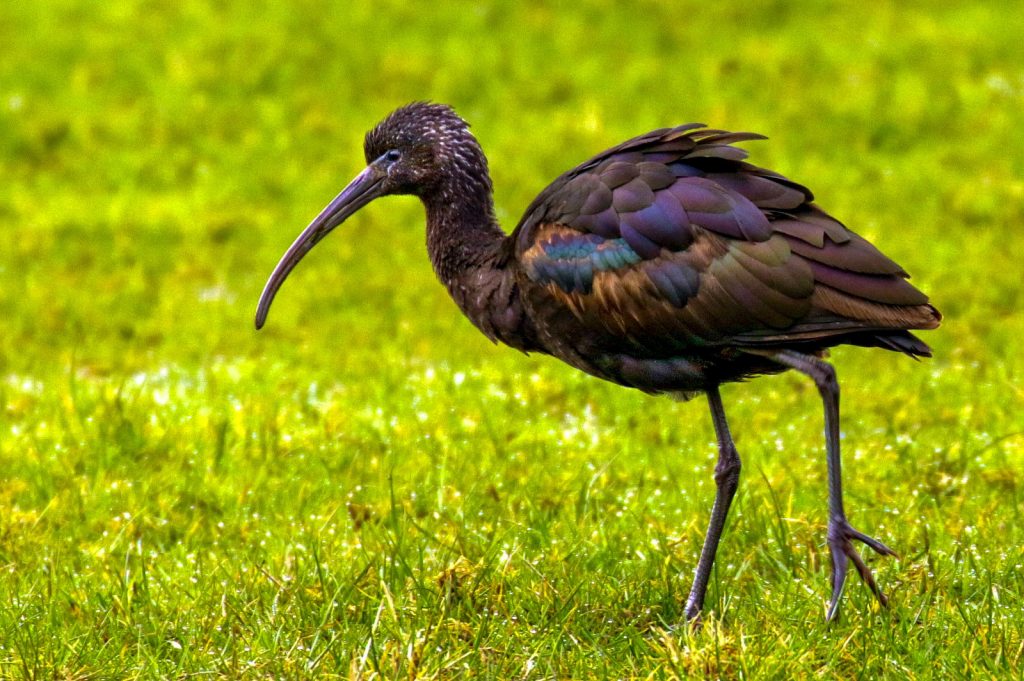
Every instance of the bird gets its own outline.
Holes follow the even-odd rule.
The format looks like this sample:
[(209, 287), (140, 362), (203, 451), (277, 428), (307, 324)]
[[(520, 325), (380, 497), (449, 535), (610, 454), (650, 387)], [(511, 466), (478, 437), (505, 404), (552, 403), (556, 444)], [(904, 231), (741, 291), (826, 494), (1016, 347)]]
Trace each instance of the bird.
[(559, 176), (534, 199), (511, 234), (503, 231), (496, 220), (488, 162), (468, 123), (446, 104), (416, 101), (394, 110), (364, 136), (365, 167), (305, 228), (273, 269), (257, 304), (256, 329), (264, 327), (272, 301), (290, 272), (316, 244), (369, 202), (389, 194), (419, 197), (426, 213), (426, 249), (435, 274), (465, 316), (490, 340), (529, 353), (547, 354), (595, 377), (647, 393), (688, 399), (704, 394), (708, 402), (719, 453), (713, 474), (716, 488), (708, 526), (683, 614), (687, 622), (699, 622), (714, 561), (742, 468), (719, 391), (723, 384), (793, 370), (813, 380), (823, 404), (828, 499), (826, 539), (830, 554), (831, 594), (824, 617), (835, 620), (851, 562), (882, 607), (888, 602), (855, 544), (862, 544), (884, 557), (896, 555), (888, 546), (853, 527), (844, 510), (840, 453), (839, 381), (827, 358), (829, 349), (842, 344), (895, 351), (914, 358), (931, 357), (931, 348), (910, 332), (938, 328), (942, 316), (899, 265), (817, 205), (810, 189), (775, 172), (749, 163), (747, 152), (735, 144), (767, 138), (756, 133), (723, 131), (695, 123), (654, 130), (607, 149)]

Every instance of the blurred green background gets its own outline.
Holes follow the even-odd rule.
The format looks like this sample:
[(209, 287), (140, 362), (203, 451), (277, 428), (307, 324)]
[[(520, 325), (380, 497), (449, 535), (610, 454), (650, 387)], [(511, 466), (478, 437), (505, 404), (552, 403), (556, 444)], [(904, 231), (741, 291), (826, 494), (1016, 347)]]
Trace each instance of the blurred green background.
[[(174, 676), (203, 672), (228, 676), (758, 677), (840, 674), (850, 676), (1019, 675), (1024, 667), (1021, 499), (1021, 260), (1024, 256), (1024, 15), (1017, 3), (542, 3), (11, 1), (0, 4), (0, 598), (0, 674), (25, 677)], [(860, 584), (849, 584), (844, 623), (825, 629), (824, 478), (819, 409), (809, 384), (789, 376), (725, 390), (726, 405), (747, 467), (708, 606), (722, 621), (695, 634), (669, 628), (678, 622), (711, 500), (714, 451), (706, 406), (657, 400), (584, 377), (552, 361), (494, 348), (461, 317), (434, 279), (424, 253), (422, 208), (411, 198), (386, 199), (363, 211), (307, 258), (281, 291), (265, 331), (251, 327), (256, 298), (278, 257), (312, 216), (362, 167), (362, 134), (392, 108), (419, 98), (450, 103), (471, 123), (491, 161), (499, 218), (510, 229), (532, 197), (559, 173), (611, 144), (654, 128), (692, 121), (767, 134), (771, 141), (748, 144), (753, 160), (810, 186), (823, 206), (903, 265), (946, 316), (940, 331), (924, 334), (937, 358), (918, 364), (879, 352), (843, 348), (834, 354), (843, 386), (848, 505), (854, 524), (901, 550), (902, 560), (876, 564), (895, 604), (880, 614)]]

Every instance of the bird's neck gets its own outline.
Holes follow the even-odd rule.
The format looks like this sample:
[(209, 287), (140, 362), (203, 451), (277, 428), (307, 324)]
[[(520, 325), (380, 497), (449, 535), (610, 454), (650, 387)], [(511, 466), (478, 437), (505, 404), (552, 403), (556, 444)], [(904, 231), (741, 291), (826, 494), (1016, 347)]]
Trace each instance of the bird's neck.
[(463, 313), (492, 341), (500, 341), (522, 350), (534, 349), (532, 328), (523, 312), (508, 238), (499, 226), (494, 214), (491, 183), (485, 169), (476, 177), (455, 175), (429, 195), (422, 197), (427, 213), (427, 249), (435, 272)]
[(427, 214), (427, 248), (430, 259), (437, 276), (449, 289), (473, 270), (500, 266), (498, 255), (502, 252), (505, 235), (498, 225), (494, 213), (489, 181), (482, 187), (450, 186), (443, 186), (435, 193), (423, 199)]

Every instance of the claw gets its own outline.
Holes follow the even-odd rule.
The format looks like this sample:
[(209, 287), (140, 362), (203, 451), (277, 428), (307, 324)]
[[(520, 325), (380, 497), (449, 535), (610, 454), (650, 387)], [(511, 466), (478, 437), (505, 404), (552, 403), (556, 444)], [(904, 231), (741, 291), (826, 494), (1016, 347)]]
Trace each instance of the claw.
[(703, 626), (703, 619), (701, 610), (688, 607), (685, 612), (685, 626), (687, 626), (689, 631), (694, 632), (700, 631)]
[(852, 540), (860, 541), (879, 554), (897, 556), (895, 552), (884, 544), (856, 530), (843, 518), (829, 523), (828, 540), (832, 557), (832, 596), (826, 616), (826, 621), (831, 621), (836, 617), (847, 574), (849, 563), (853, 562), (861, 578), (868, 586), (883, 607), (887, 605), (888, 600), (877, 584), (870, 569), (868, 568), (859, 552), (853, 547)]

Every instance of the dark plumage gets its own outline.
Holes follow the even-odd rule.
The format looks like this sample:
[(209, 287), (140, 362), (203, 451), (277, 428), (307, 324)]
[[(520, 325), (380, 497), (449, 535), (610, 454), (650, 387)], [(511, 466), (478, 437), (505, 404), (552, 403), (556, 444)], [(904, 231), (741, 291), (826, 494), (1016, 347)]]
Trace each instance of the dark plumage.
[(486, 159), (464, 121), (445, 105), (415, 103), (394, 111), (365, 137), (366, 168), (302, 233), (271, 275), (258, 306), (256, 328), (263, 326), (272, 299), (292, 268), (323, 236), (372, 199), (389, 194), (419, 195), (427, 211), (427, 250), (436, 273), (462, 311), (487, 337), (526, 352), (548, 353), (594, 376), (651, 393), (707, 394), (720, 450), (715, 476), (718, 489), (707, 534), (686, 608), (687, 619), (698, 616), (727, 512), (736, 489), (740, 467), (718, 391), (722, 383), (794, 368), (814, 379), (824, 401), (829, 489), (828, 541), (832, 554), (832, 595), (827, 617), (834, 618), (850, 561), (883, 604), (886, 600), (852, 543), (859, 540), (880, 554), (893, 554), (885, 545), (851, 528), (843, 510), (840, 472), (838, 386), (833, 368), (822, 359), (831, 345), (850, 344), (895, 350), (911, 356), (930, 356), (930, 349), (908, 330), (936, 328), (941, 316), (896, 263), (815, 205), (810, 190), (776, 173), (749, 164), (734, 143), (764, 138), (750, 133), (730, 133), (693, 124), (653, 131), (607, 150), (560, 176), (536, 198), (510, 236), (497, 226)]

